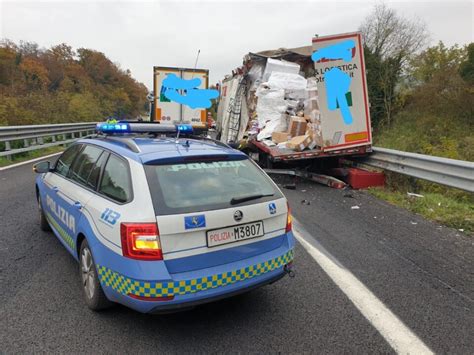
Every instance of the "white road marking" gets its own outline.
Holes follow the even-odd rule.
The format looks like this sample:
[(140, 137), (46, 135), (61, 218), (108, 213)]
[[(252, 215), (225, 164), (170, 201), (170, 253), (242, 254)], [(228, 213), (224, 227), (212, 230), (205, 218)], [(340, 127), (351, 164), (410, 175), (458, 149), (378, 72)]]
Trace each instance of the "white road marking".
[(293, 231), (295, 237), (313, 258), (329, 276), (333, 281), (345, 294), (368, 321), (373, 325), (396, 352), (400, 354), (433, 354), (432, 350), (426, 345), (395, 315), (360, 281), (334, 257), (320, 245), (316, 242), (310, 243), (309, 240), (314, 239), (298, 222), (294, 220)]
[(13, 168), (24, 165), (34, 162), (46, 159), (50, 157), (52, 157), (62, 153), (63, 152), (57, 152), (59, 153), (55, 153), (48, 155), (40, 157), (30, 160), (21, 162), (3, 167), (0, 167), (0, 171), (1, 171)]

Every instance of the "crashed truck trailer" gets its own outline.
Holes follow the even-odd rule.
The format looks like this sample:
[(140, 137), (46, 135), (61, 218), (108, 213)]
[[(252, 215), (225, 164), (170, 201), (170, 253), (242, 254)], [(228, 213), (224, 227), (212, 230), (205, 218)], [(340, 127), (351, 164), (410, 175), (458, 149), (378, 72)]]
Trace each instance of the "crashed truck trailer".
[[(220, 98), (217, 115), (217, 130), (219, 139), (226, 143), (238, 143), (246, 149), (259, 153), (260, 159), (267, 163), (283, 161), (294, 161), (327, 157), (362, 156), (371, 151), (372, 138), (362, 38), (359, 32), (314, 38), (311, 46), (288, 49), (283, 48), (255, 53), (249, 53), (244, 56), (243, 65), (235, 70), (223, 80), (220, 86)], [(335, 109), (328, 106), (328, 99), (324, 74), (335, 66), (351, 78), (349, 87), (345, 95), (351, 121), (342, 116), (338, 100)], [(350, 54), (350, 58), (336, 59), (324, 57), (314, 63), (311, 57), (313, 53), (329, 46), (351, 40), (355, 43)]]

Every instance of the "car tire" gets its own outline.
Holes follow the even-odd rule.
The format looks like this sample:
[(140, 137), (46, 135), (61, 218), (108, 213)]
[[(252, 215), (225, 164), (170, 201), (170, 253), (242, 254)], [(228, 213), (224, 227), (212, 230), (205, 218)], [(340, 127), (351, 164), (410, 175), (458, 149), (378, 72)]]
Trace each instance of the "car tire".
[(99, 311), (110, 307), (113, 303), (108, 300), (100, 284), (96, 267), (91, 250), (86, 239), (84, 239), (81, 244), (79, 256), (79, 271), (83, 294), (86, 303), (89, 308), (94, 311)]
[(51, 228), (47, 219), (44, 213), (42, 206), (41, 198), (39, 195), (37, 200), (40, 218), (40, 228), (41, 230), (46, 232), (51, 231)]

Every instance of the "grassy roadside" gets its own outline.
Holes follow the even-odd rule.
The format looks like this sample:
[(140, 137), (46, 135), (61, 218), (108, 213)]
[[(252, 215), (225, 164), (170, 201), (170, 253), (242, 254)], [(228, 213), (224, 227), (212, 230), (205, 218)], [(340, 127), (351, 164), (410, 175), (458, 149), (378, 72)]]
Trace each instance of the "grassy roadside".
[[(374, 145), (376, 146), (441, 157), (469, 161), (474, 161), (474, 146), (473, 121), (460, 113), (452, 112), (454, 105), (439, 105), (440, 97), (436, 97), (429, 106), (434, 106), (430, 110), (425, 106), (418, 107), (419, 102), (412, 102), (412, 107), (408, 107), (397, 114), (392, 124), (388, 127), (381, 128), (374, 136)], [(425, 181), (396, 173), (386, 172), (386, 186), (382, 189), (370, 189), (370, 193), (393, 204), (410, 210), (438, 223), (463, 231), (468, 235), (474, 236), (474, 194)], [(424, 197), (409, 196), (407, 192), (423, 195)]]
[[(414, 213), (420, 214), (427, 219), (431, 220), (443, 225), (454, 228), (470, 236), (474, 236), (474, 195), (467, 192), (463, 192), (459, 190), (409, 178), (398, 174), (387, 172), (387, 182), (385, 188), (372, 188), (368, 189), (369, 193), (392, 204), (406, 209)], [(415, 193), (424, 197), (411, 196), (407, 193)]]
[(55, 146), (36, 150), (25, 153), (14, 155), (12, 156), (12, 160), (9, 160), (5, 157), (0, 157), (0, 167), (3, 167), (25, 161), (60, 152), (64, 150), (64, 147), (60, 146)]

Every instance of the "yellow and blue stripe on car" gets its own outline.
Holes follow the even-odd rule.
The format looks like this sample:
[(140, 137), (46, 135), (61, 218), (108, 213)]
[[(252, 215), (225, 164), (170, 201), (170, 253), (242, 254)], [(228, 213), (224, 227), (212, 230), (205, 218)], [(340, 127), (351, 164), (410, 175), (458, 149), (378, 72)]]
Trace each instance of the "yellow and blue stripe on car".
[(124, 295), (155, 298), (156, 297), (172, 297), (180, 295), (184, 295), (230, 285), (239, 282), (251, 279), (283, 267), (292, 261), (294, 252), (292, 248), (286, 253), (273, 259), (228, 272), (220, 273), (198, 278), (175, 281), (144, 281), (132, 279), (101, 265), (97, 265), (99, 276), (101, 283)]

